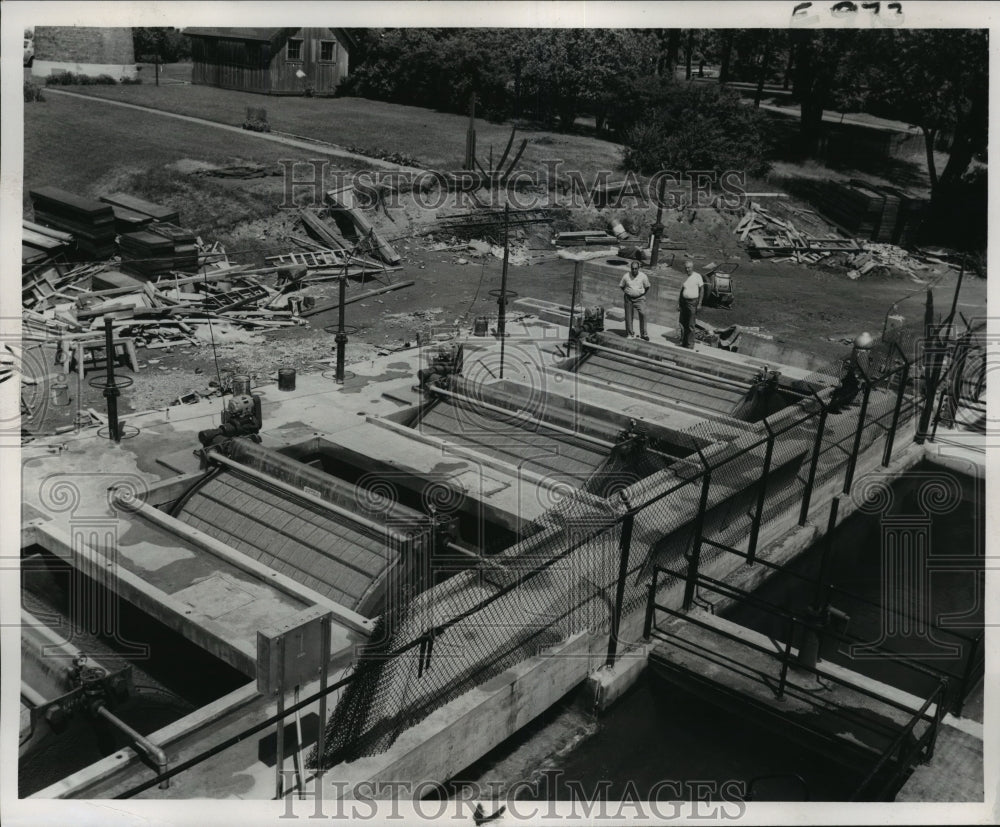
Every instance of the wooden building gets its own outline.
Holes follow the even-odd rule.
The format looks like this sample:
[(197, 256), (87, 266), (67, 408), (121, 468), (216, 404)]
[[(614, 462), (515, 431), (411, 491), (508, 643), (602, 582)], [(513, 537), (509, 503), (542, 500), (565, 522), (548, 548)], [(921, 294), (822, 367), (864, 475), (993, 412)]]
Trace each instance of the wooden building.
[(286, 95), (333, 95), (337, 85), (348, 73), (350, 49), (355, 40), (345, 30), (329, 28), (188, 28), (182, 33), (191, 39), (193, 67), (192, 83), (265, 94)]

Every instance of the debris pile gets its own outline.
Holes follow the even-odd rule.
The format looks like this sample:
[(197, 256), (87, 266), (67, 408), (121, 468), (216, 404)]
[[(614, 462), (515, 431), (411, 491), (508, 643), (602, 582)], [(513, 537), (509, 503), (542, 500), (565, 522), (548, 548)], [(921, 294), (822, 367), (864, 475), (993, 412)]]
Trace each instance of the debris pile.
[(789, 220), (780, 218), (762, 207), (757, 202), (751, 202), (748, 209), (734, 230), (752, 257), (771, 258), (775, 261), (794, 261), (800, 263), (816, 263), (834, 253), (861, 251), (861, 246), (855, 239), (836, 236), (818, 237), (800, 230)]

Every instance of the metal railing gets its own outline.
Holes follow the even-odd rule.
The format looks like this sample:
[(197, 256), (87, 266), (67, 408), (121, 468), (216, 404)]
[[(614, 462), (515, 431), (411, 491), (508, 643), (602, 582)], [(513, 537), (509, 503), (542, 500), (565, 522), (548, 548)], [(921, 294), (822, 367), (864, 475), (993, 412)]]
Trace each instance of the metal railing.
[[(388, 614), (385, 642), (362, 651), (350, 675), (326, 688), (325, 693), (346, 690), (338, 708), (349, 695), (364, 696), (360, 711), (330, 718), (327, 755), (317, 757), (319, 767), (388, 749), (399, 733), (450, 700), (531, 655), (535, 641), (550, 645), (553, 629), (562, 636), (594, 627), (594, 619), (579, 610), (613, 591), (606, 617), (609, 630), (606, 663), (613, 666), (623, 643), (620, 624), (625, 613), (644, 606), (646, 558), (634, 561), (636, 528), (640, 518), (647, 533), (653, 524), (664, 538), (693, 538), (691, 600), (699, 581), (697, 571), (704, 547), (741, 555), (730, 540), (706, 536), (706, 514), (743, 495), (754, 500), (749, 518), (747, 562), (766, 562), (757, 557), (763, 521), (770, 515), (793, 508), (806, 518), (815, 486), (843, 470), (845, 489), (850, 487), (859, 454), (884, 435), (883, 463), (891, 460), (899, 425), (913, 411), (904, 409), (909, 363), (886, 350), (883, 370), (870, 370), (861, 385), (861, 405), (838, 413), (844, 446), (827, 434), (832, 415), (830, 403), (813, 392), (794, 405), (764, 420), (764, 435), (742, 434), (735, 444), (721, 445), (711, 456), (700, 446), (719, 441), (710, 422), (691, 430), (692, 454), (670, 466), (674, 477), (640, 503), (630, 503), (623, 495), (606, 499), (599, 510), (591, 499), (569, 497), (567, 507), (544, 514), (521, 542), (528, 550), (505, 560), (502, 573), (482, 563), (470, 569), (494, 580), (491, 594), (452, 601), (452, 616), (421, 629), (422, 596)], [(546, 591), (532, 588), (532, 582), (594, 547), (614, 542), (618, 554), (607, 555), (607, 566), (591, 589), (581, 591), (563, 611), (553, 612)], [(166, 778), (184, 772), (318, 700), (322, 692), (174, 767)], [(481, 660), (473, 660), (456, 636), (446, 655), (438, 655), (451, 629), (466, 622), (478, 622), (477, 629), (499, 629), (495, 643), (483, 642)], [(534, 627), (510, 615), (512, 603), (546, 618)], [(735, 536), (746, 528), (739, 514), (719, 530)], [(164, 780), (160, 775), (117, 796), (132, 797)], [(877, 389), (883, 408), (870, 415), (870, 402)], [(504, 623), (524, 626), (517, 635), (504, 632)], [(650, 550), (654, 563), (662, 552)]]
[[(785, 621), (785, 642), (771, 639), (771, 648), (692, 616), (689, 609), (671, 607), (658, 602), (658, 577), (661, 572), (673, 578), (685, 577), (685, 573), (657, 565), (649, 585), (643, 633), (646, 639), (657, 638), (725, 666), (746, 677), (754, 677), (771, 690), (776, 700), (782, 699), (788, 690), (795, 690), (797, 699), (820, 705), (806, 688), (794, 684), (788, 677), (790, 668), (835, 683), (906, 714), (908, 718), (905, 724), (894, 727), (866, 716), (847, 706), (839, 706), (829, 699), (823, 704), (825, 710), (889, 740), (854, 791), (851, 800), (868, 799), (874, 794), (878, 800), (918, 763), (927, 763), (933, 756), (937, 736), (945, 710), (948, 682), (919, 664), (901, 662), (904, 666), (935, 680), (935, 686), (917, 710), (841, 676), (811, 665), (801, 659), (801, 649), (793, 654), (793, 640), (810, 635), (847, 639), (814, 618), (797, 614), (751, 593), (701, 574), (696, 575), (697, 587), (767, 612)], [(672, 633), (657, 625), (657, 612), (664, 613), (733, 642), (743, 648), (761, 653), (774, 662), (778, 675), (722, 655)], [(918, 738), (913, 738), (914, 731), (922, 721), (927, 725)], [(888, 767), (892, 770), (888, 778), (878, 776)]]

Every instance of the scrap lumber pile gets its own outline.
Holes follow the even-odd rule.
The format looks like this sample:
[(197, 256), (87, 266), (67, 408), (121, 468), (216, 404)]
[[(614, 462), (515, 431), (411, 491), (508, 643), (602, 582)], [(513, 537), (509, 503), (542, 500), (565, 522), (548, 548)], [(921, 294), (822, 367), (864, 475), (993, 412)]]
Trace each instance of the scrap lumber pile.
[(110, 205), (82, 197), (58, 188), (46, 186), (28, 191), (32, 201), (35, 223), (71, 234), (76, 239), (76, 253), (79, 258), (86, 260), (108, 259), (114, 254), (116, 229), (114, 211)]
[(301, 250), (266, 257), (267, 263), (281, 267), (305, 268), (307, 275), (303, 280), (309, 282), (344, 276), (357, 276), (378, 275), (390, 270), (402, 269), (400, 264), (388, 264), (360, 254), (359, 249), (366, 249), (371, 246), (361, 239), (349, 250), (335, 232), (333, 228), (316, 213), (310, 210), (300, 209), (299, 216), (305, 229), (316, 240), (292, 235), (291, 239)]
[(223, 338), (237, 329), (257, 330), (305, 324), (292, 312), (285, 287), (264, 285), (259, 276), (277, 273), (277, 267), (255, 269), (222, 263), (206, 267), (204, 273), (188, 276), (170, 275), (154, 283), (96, 263), (68, 270), (52, 267), (23, 282), (23, 338), (27, 341), (60, 346), (56, 356), (67, 365), (101, 338), (105, 316), (112, 317), (115, 334), (128, 347), (167, 348), (176, 345), (201, 344), (214, 338)]
[(386, 239), (376, 232), (373, 226), (364, 215), (361, 209), (355, 205), (353, 185), (326, 193), (328, 204), (352, 225), (356, 242), (355, 247), (376, 257), (391, 266), (400, 265), (401, 257)]
[[(501, 209), (488, 210), (484, 209), (450, 215), (440, 218), (437, 225), (440, 231), (464, 239), (485, 238), (502, 243), (505, 223), (505, 211)], [(507, 213), (506, 222), (508, 228), (524, 227), (536, 224), (549, 223), (553, 220), (550, 211), (543, 209), (512, 209)]]
[(809, 197), (820, 212), (834, 224), (854, 236), (871, 241), (911, 246), (915, 241), (927, 207), (926, 200), (892, 187), (870, 183), (859, 179), (852, 179), (846, 182), (813, 182), (808, 188)]
[(795, 261), (801, 263), (815, 263), (834, 253), (860, 251), (861, 246), (855, 239), (836, 236), (815, 236), (800, 230), (789, 220), (780, 218), (762, 207), (757, 202), (751, 202), (749, 208), (740, 221), (734, 231), (745, 245), (750, 256), (768, 258), (779, 256), (776, 261)]

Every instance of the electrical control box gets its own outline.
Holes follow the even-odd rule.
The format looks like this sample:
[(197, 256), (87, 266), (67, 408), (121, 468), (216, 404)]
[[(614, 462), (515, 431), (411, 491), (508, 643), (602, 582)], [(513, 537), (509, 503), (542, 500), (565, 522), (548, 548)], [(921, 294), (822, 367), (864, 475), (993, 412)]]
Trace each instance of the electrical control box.
[(257, 633), (257, 681), (258, 691), (266, 695), (277, 695), (318, 678), (329, 662), (331, 613), (318, 607), (301, 613), (287, 624)]

